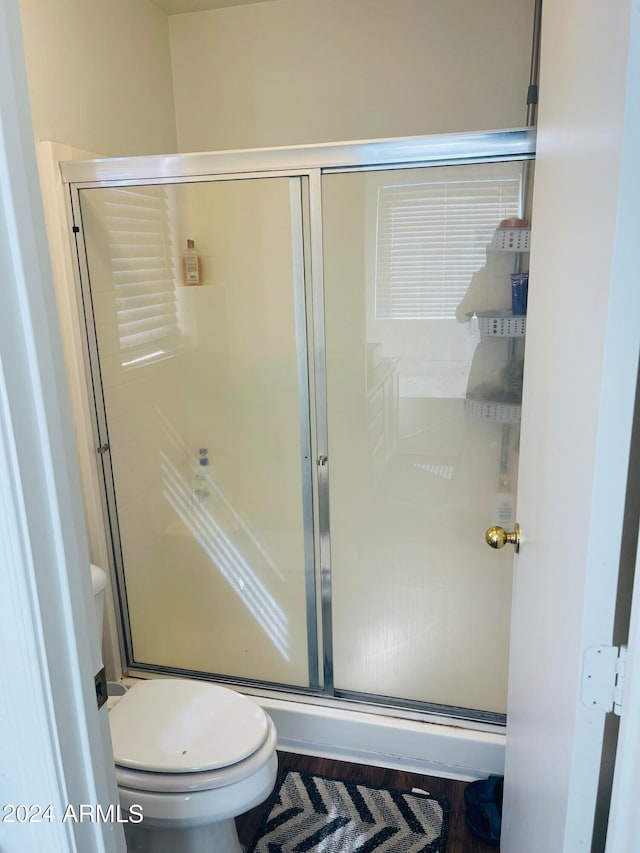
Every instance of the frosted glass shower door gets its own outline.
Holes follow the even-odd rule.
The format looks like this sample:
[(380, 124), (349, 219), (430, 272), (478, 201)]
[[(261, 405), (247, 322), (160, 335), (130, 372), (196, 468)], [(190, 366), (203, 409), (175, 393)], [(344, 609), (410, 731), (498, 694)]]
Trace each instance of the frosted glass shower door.
[[(93, 371), (98, 406), (104, 401), (102, 442), (110, 521), (130, 665), (308, 687), (317, 681), (315, 603), (310, 514), (309, 439), (301, 178), (277, 177), (128, 187), (91, 187), (79, 191), (90, 288), (85, 287), (85, 301), (95, 333), (99, 371)], [(201, 260), (201, 284), (185, 286), (182, 254), (191, 239)]]
[[(327, 175), (323, 177), (323, 217), (334, 670), (337, 694), (366, 694), (499, 714), (505, 713), (513, 550), (491, 551), (484, 542), (485, 529), (498, 522), (508, 527), (514, 517), (525, 317), (511, 318), (511, 274), (527, 260), (509, 245), (498, 247), (496, 229), (501, 220), (520, 215), (522, 163), (505, 163)], [(503, 333), (493, 334), (495, 320)]]

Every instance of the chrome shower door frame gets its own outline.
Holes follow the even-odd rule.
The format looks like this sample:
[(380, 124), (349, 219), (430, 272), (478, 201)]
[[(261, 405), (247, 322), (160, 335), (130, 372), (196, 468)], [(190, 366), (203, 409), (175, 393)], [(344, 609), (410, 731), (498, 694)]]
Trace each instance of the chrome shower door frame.
[[(62, 178), (69, 186), (70, 208), (77, 254), (78, 282), (87, 340), (86, 355), (91, 385), (96, 446), (101, 465), (105, 522), (109, 527), (120, 608), (122, 641), (130, 671), (166, 673), (204, 678), (244, 686), (251, 691), (300, 694), (331, 703), (335, 701), (420, 712), (469, 721), (503, 723), (504, 715), (334, 689), (333, 673), (331, 550), (329, 511), (329, 452), (328, 441), (322, 224), (322, 175), (335, 173), (528, 160), (535, 158), (535, 129), (525, 128), (497, 131), (252, 150), (75, 161), (61, 164)], [(308, 181), (308, 195), (301, 198), (292, 185), (292, 230), (296, 221), (302, 227), (301, 239), (294, 242), (296, 336), (303, 481), (303, 509), (309, 688), (256, 680), (248, 680), (201, 672), (133, 663), (115, 490), (109, 452), (109, 442), (80, 205), (80, 192), (86, 188), (131, 186), (255, 179), (284, 176)], [(311, 256), (306, 257), (305, 236)], [(309, 421), (311, 408), (315, 423)], [(316, 610), (320, 601), (320, 619)]]
[[(132, 636), (127, 599), (124, 563), (118, 518), (118, 505), (111, 459), (106, 402), (104, 396), (89, 267), (84, 235), (80, 194), (84, 189), (167, 185), (284, 178), (290, 181), (289, 199), (291, 218), (294, 317), (296, 350), (302, 491), (303, 539), (309, 688), (303, 688), (265, 681), (251, 680), (246, 683), (280, 689), (294, 689), (315, 693), (322, 687), (318, 658), (318, 623), (317, 586), (315, 570), (314, 490), (312, 469), (307, 324), (307, 289), (304, 243), (305, 199), (308, 194), (303, 192), (303, 181), (308, 180), (308, 173), (300, 170), (275, 171), (215, 174), (197, 179), (181, 175), (165, 176), (160, 179), (133, 179), (129, 177), (122, 180), (69, 182), (70, 211), (77, 258), (79, 292), (86, 337), (86, 357), (96, 441), (95, 447), (102, 480), (102, 504), (111, 547), (120, 618), (121, 655), (124, 669), (148, 672), (171, 672), (176, 674), (207, 677), (230, 683), (245, 683), (244, 680), (215, 673), (192, 671), (141, 663), (134, 659)], [(63, 176), (66, 166), (79, 164), (63, 164)]]

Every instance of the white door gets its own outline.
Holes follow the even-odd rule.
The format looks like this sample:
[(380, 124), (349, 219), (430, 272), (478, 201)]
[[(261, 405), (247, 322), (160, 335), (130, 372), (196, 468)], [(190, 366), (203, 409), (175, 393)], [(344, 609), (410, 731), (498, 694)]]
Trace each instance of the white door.
[(628, 74), (628, 61), (639, 49), (637, 3), (561, 2), (549, 0), (543, 10), (540, 105), (533, 217), (536, 227), (530, 267), (529, 310), (517, 516), (525, 538), (515, 562), (502, 849), (506, 853), (590, 850), (605, 712), (582, 703), (581, 692), (583, 657), (588, 648), (611, 643), (632, 413), (637, 372), (640, 298), (634, 249), (637, 242), (637, 218), (640, 85), (638, 75)]

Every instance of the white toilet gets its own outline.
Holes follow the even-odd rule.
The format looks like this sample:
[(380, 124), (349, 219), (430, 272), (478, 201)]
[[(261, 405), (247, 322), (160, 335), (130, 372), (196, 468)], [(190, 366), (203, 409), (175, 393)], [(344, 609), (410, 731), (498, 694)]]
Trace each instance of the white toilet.
[[(109, 716), (120, 804), (127, 811), (136, 804), (133, 814), (142, 812), (143, 821), (124, 824), (129, 853), (239, 853), (242, 849), (239, 843), (234, 818), (265, 800), (274, 788), (277, 769), (276, 743), (277, 735), (271, 718), (254, 702), (237, 692), (204, 682), (181, 679), (154, 679), (137, 682), (112, 707)], [(91, 566), (100, 625), (105, 581), (103, 572)]]

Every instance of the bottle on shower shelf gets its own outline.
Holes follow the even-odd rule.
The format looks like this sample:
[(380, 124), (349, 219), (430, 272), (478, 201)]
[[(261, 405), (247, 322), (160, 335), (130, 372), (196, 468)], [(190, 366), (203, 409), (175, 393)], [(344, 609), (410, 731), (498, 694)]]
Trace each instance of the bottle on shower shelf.
[(202, 284), (202, 277), (201, 260), (199, 255), (195, 248), (193, 239), (187, 239), (187, 248), (183, 253), (183, 264), (184, 284), (188, 286), (191, 285), (198, 285)]

